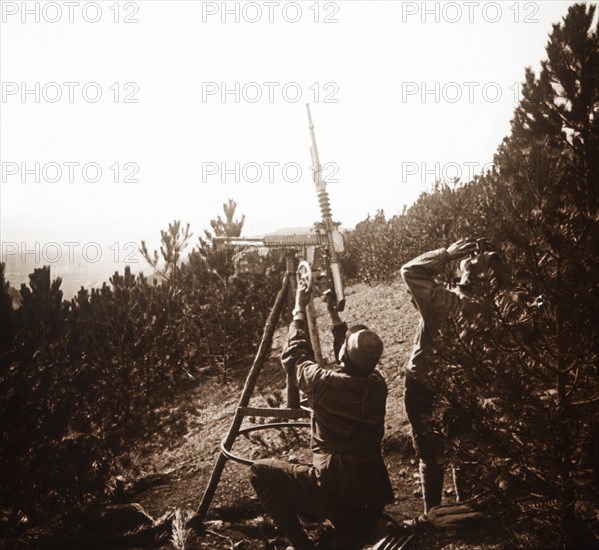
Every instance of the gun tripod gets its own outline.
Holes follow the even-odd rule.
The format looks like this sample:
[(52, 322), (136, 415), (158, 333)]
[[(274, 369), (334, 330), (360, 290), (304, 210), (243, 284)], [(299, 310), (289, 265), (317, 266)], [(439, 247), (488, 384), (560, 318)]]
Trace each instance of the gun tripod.
[[(290, 290), (294, 293), (296, 288), (295, 258), (289, 254), (286, 262), (286, 272), (281, 286), (264, 327), (262, 338), (242, 391), (236, 411), (227, 434), (221, 441), (220, 452), (212, 471), (211, 476), (195, 516), (188, 523), (189, 527), (200, 528), (211, 504), (227, 461), (232, 460), (245, 465), (253, 464), (252, 460), (233, 454), (232, 450), (235, 440), (239, 435), (265, 429), (290, 427), (294, 428), (310, 426), (305, 422), (290, 422), (294, 420), (310, 418), (311, 411), (301, 408), (298, 389), (287, 376), (287, 408), (257, 408), (248, 406), (264, 363), (271, 350), (273, 336), (280, 316), (291, 295)], [(313, 312), (313, 307), (309, 307), (307, 312), (309, 332), (318, 363), (322, 363), (318, 333)], [(241, 429), (243, 419), (248, 416), (274, 418), (284, 420)]]

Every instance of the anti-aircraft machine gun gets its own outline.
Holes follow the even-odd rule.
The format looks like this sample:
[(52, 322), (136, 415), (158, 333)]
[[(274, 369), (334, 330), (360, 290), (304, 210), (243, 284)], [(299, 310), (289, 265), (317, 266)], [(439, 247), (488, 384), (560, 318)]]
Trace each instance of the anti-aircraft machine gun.
[[(287, 267), (283, 282), (267, 320), (259, 347), (248, 375), (233, 419), (227, 435), (222, 440), (219, 454), (197, 512), (188, 522), (189, 527), (200, 529), (212, 501), (225, 465), (229, 459), (250, 466), (254, 461), (233, 454), (232, 449), (238, 435), (271, 428), (309, 428), (309, 423), (296, 421), (309, 418), (312, 411), (300, 406), (299, 390), (288, 382), (286, 408), (249, 407), (249, 403), (261, 369), (270, 352), (276, 325), (290, 294), (295, 291), (298, 277), (308, 280), (317, 281), (324, 278), (318, 275), (327, 275), (329, 285), (336, 298), (337, 310), (344, 311), (345, 298), (339, 264), (339, 256), (344, 250), (343, 238), (332, 218), (331, 205), (322, 172), (309, 105), (307, 106), (311, 143), (312, 170), (322, 218), (309, 232), (278, 232), (259, 238), (216, 238), (213, 244), (216, 249), (241, 250), (252, 247), (271, 249), (275, 248), (287, 251)], [(312, 308), (308, 308), (308, 323), (311, 338), (317, 360), (321, 361), (318, 333)], [(241, 428), (243, 420), (247, 416), (284, 419), (284, 421), (257, 425)], [(297, 268), (296, 263), (297, 255), (303, 259)]]
[(213, 245), (216, 250), (222, 249), (237, 250), (254, 247), (269, 249), (277, 249), (298, 250), (300, 256), (307, 260), (313, 271), (319, 272), (316, 279), (327, 277), (330, 290), (334, 291), (338, 311), (343, 311), (345, 304), (345, 298), (339, 263), (339, 257), (344, 251), (344, 244), (343, 237), (333, 219), (329, 197), (323, 177), (310, 109), (307, 103), (307, 108), (311, 141), (310, 149), (312, 162), (311, 167), (321, 214), (321, 221), (317, 222), (310, 232), (292, 230), (280, 231), (257, 238), (245, 238), (217, 237), (213, 239)]

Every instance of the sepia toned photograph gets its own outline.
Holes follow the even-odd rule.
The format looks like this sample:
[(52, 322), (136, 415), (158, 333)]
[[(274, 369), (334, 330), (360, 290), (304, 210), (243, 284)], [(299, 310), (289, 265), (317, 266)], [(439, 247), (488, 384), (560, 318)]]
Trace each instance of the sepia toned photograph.
[(597, 0), (295, 0), (0, 0), (0, 550), (160, 549), (165, 550), (589, 550), (599, 548), (599, 8)]

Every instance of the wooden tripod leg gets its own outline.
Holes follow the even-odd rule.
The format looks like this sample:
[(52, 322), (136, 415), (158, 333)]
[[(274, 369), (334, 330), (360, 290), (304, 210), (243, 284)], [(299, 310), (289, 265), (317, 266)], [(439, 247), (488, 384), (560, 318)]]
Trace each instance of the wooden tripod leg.
[[(271, 351), (273, 335), (287, 297), (289, 286), (289, 274), (286, 273), (282, 284), (265, 325), (261, 341), (253, 363), (245, 382), (235, 415), (224, 442), (224, 448), (230, 451), (239, 432), (244, 416), (240, 409), (248, 405), (264, 362)], [(212, 501), (222, 474), (227, 458), (221, 451), (214, 466), (209, 482), (195, 516), (189, 522), (194, 527), (199, 527), (204, 519)]]
[[(289, 291), (288, 293), (290, 306), (289, 311), (293, 310), (295, 303), (297, 287), (297, 280), (295, 255), (289, 252), (286, 257), (286, 269), (289, 279)], [(288, 408), (300, 408), (300, 401), (299, 390), (295, 384), (292, 381), (288, 373), (287, 375), (286, 398), (286, 403)]]

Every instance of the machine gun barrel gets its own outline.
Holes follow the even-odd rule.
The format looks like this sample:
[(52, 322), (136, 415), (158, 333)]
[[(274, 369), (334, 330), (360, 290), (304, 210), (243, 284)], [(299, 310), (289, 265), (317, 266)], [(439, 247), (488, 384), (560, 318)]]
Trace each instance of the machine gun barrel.
[(318, 247), (328, 245), (328, 240), (325, 234), (312, 232), (310, 233), (276, 233), (258, 237), (247, 238), (241, 237), (213, 237), (213, 247), (215, 250), (226, 249), (238, 249), (250, 247), (283, 248), (314, 247)]
[(339, 257), (338, 253), (343, 251), (343, 243), (341, 234), (338, 231), (332, 219), (332, 213), (329, 196), (326, 187), (326, 183), (322, 177), (322, 170), (315, 136), (314, 127), (309, 104), (306, 104), (311, 138), (311, 150), (313, 178), (316, 188), (322, 220), (327, 238), (327, 249), (328, 253), (329, 267), (337, 301), (337, 307), (338, 311), (343, 311), (345, 304), (345, 298), (339, 264)]

